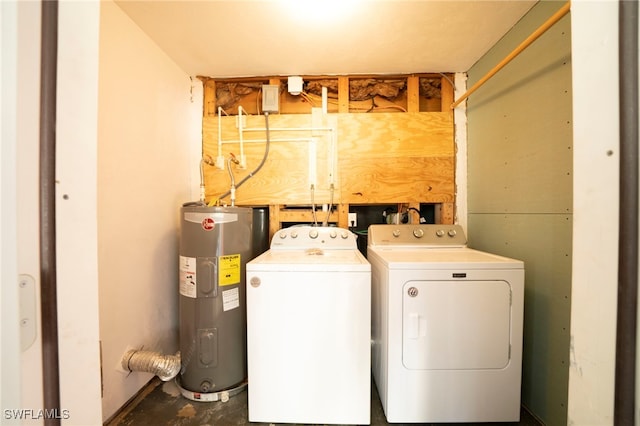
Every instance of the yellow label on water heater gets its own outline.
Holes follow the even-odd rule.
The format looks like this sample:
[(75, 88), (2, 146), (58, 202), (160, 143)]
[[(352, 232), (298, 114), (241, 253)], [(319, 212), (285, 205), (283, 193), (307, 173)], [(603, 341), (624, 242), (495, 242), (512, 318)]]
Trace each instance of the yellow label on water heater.
[(219, 264), (219, 281), (218, 279), (219, 286), (224, 286), (238, 284), (241, 278), (241, 258), (240, 254), (233, 254), (235, 255), (220, 256), (218, 266)]

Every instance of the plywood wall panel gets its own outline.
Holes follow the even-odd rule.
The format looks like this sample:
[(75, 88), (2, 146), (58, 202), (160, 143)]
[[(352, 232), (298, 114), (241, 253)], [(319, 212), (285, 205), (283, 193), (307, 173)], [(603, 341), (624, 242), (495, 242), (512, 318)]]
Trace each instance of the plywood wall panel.
[(454, 185), (453, 168), (453, 157), (391, 157), (387, 158), (379, 157), (362, 161), (358, 159), (345, 159), (340, 162), (340, 175), (343, 176), (341, 190), (343, 202), (354, 204), (414, 202), (432, 203), (453, 202)]
[[(310, 184), (315, 181), (313, 197), (314, 203), (382, 203), (391, 202), (454, 203), (454, 154), (452, 113), (437, 113), (319, 114), (275, 114), (269, 116), (270, 142), (269, 156), (262, 169), (237, 190), (236, 204), (244, 205), (287, 204), (308, 205), (312, 203)], [(243, 138), (247, 167), (243, 170), (233, 166), (236, 184), (257, 167), (264, 154), (266, 137), (264, 116), (247, 116)], [(207, 200), (216, 200), (230, 188), (229, 171), (206, 165), (204, 171)], [(223, 142), (221, 154), (226, 160), (231, 152), (240, 156), (239, 132), (236, 126), (237, 117), (221, 117), (220, 130)], [(218, 117), (204, 117), (203, 122), (203, 154), (215, 161), (218, 154)], [(310, 156), (314, 158), (315, 176), (310, 168)], [(226, 196), (222, 202), (230, 202)]]
[(349, 157), (361, 158), (399, 156), (414, 156), (425, 157), (454, 155), (453, 132), (453, 120), (451, 112), (441, 113), (380, 113), (375, 115), (367, 114), (339, 114), (340, 158)]

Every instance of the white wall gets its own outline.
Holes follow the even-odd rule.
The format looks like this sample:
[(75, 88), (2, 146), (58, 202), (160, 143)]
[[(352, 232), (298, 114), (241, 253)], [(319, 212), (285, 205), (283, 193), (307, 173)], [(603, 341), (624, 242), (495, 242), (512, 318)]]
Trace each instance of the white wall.
[(577, 1), (573, 0), (571, 8), (572, 31), (574, 150), (574, 190), (573, 259), (570, 372), (569, 379), (568, 425), (613, 425), (617, 279), (618, 199), (619, 142), (618, 121), (618, 14), (617, 1)]
[(202, 88), (198, 81), (193, 81), (180, 69), (110, 0), (101, 3), (98, 175), (98, 265), (100, 286), (100, 334), (102, 345), (104, 391), (103, 416), (108, 419), (153, 377), (146, 373), (133, 373), (128, 376), (119, 371), (120, 358), (130, 346), (165, 353), (175, 353), (178, 349), (178, 305), (177, 274), (179, 211), (181, 204), (198, 198), (198, 165), (201, 149)]
[(100, 359), (98, 333), (98, 298), (96, 202), (97, 116), (97, 105), (99, 13), (99, 1), (61, 1), (59, 5), (57, 85), (56, 157), (56, 226), (60, 387), (61, 409), (68, 410), (69, 416), (62, 424), (77, 425), (99, 424), (101, 417)]
[(18, 75), (17, 70), (18, 44), (17, 5), (13, 3), (1, 2), (0, 7), (0, 216), (0, 290), (0, 311), (2, 318), (0, 333), (2, 350), (0, 354), (0, 407), (2, 411), (2, 423), (10, 425), (19, 424), (16, 419), (6, 418), (4, 414), (6, 409), (15, 409), (20, 407), (20, 360), (18, 315), (17, 258), (16, 250), (17, 244), (16, 226), (17, 222), (16, 200), (17, 114), (16, 107), (18, 96)]
[[(198, 197), (202, 88), (170, 62), (112, 3), (63, 1), (59, 3), (57, 161), (58, 313), (59, 317), (61, 406), (70, 416), (61, 423), (68, 425), (98, 425), (115, 411), (149, 379), (133, 374), (127, 379), (113, 368), (127, 344), (174, 351), (177, 325), (175, 279), (177, 225), (179, 204)], [(2, 118), (0, 247), (2, 283), (16, 283), (17, 274), (33, 275), (39, 289), (38, 222), (38, 148), (40, 2), (1, 2), (2, 36)], [(3, 409), (42, 410), (42, 392), (40, 327), (35, 344), (19, 355), (17, 286), (3, 285), (0, 299), (2, 310), (2, 386), (0, 393)], [(101, 403), (99, 338), (104, 339), (105, 410)], [(43, 424), (42, 419), (28, 420), (21, 424)], [(3, 411), (1, 424), (12, 424)], [(36, 293), (36, 312), (39, 316), (39, 300)]]
[[(35, 285), (33, 305), (38, 318), (40, 313), (39, 282), (40, 269), (39, 248), (39, 228), (33, 225), (39, 222), (39, 201), (38, 197), (39, 185), (38, 167), (39, 147), (39, 127), (40, 75), (40, 34), (41, 6), (39, 2), (19, 2), (18, 24), (20, 45), (18, 63), (20, 77), (17, 85), (20, 95), (17, 102), (18, 128), (17, 184), (18, 188), (17, 198), (18, 218), (17, 228), (18, 240), (18, 273), (33, 277)], [(42, 383), (42, 349), (40, 321), (34, 318), (36, 329), (36, 338), (32, 345), (21, 352), (22, 407), (35, 409), (43, 406)]]
[[(97, 309), (97, 272), (95, 266), (95, 176), (91, 176), (95, 162), (96, 126), (98, 2), (86, 2), (77, 5), (61, 1), (59, 8), (57, 134), (58, 186), (56, 195), (58, 248), (58, 288), (60, 383), (61, 407), (69, 416), (62, 424), (99, 424), (101, 420)], [(35, 341), (21, 353), (20, 364), (10, 372), (3, 368), (2, 384), (10, 389), (13, 402), (7, 406), (3, 394), (3, 409), (23, 409), (21, 424), (43, 424), (43, 418), (37, 414), (42, 408), (42, 358), (39, 294), (38, 160), (39, 136), (40, 29), (41, 11), (40, 2), (2, 2), (3, 18), (3, 56), (13, 53), (14, 57), (3, 64), (3, 102), (11, 103), (11, 128), (15, 133), (5, 140), (3, 131), (3, 152), (13, 147), (13, 159), (3, 155), (3, 160), (10, 161), (15, 175), (2, 183), (15, 186), (10, 192), (2, 190), (2, 201), (10, 203), (15, 241), (13, 246), (2, 244), (12, 256), (2, 256), (3, 261), (12, 259), (17, 267), (2, 278), (3, 290), (17, 289), (17, 274), (30, 275), (35, 281), (35, 299), (29, 301), (34, 309), (37, 332)], [(11, 309), (2, 311), (2, 327), (18, 319), (18, 300), (2, 299), (12, 304)], [(8, 342), (3, 332), (3, 356), (20, 350), (20, 341)], [(9, 424), (19, 416), (16, 412), (7, 413), (2, 411), (2, 424)], [(9, 30), (16, 38), (14, 47), (4, 43)], [(5, 73), (14, 73), (15, 80), (5, 87)]]

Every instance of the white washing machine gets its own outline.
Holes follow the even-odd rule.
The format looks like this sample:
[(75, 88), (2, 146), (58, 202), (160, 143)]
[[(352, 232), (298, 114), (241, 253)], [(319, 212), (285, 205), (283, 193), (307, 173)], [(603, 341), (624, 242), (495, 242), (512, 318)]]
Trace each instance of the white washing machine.
[(333, 227), (297, 226), (279, 230), (273, 237), (269, 250), (248, 263), (246, 267), (247, 285), (248, 411), (250, 422), (337, 424), (369, 424), (371, 397), (371, 266), (358, 250), (355, 234), (345, 229)]
[(372, 225), (368, 232), (367, 258), (372, 268), (372, 371), (385, 414), (389, 423), (502, 422), (519, 422), (520, 412), (524, 286), (524, 262), (468, 248), (462, 227), (455, 225)]

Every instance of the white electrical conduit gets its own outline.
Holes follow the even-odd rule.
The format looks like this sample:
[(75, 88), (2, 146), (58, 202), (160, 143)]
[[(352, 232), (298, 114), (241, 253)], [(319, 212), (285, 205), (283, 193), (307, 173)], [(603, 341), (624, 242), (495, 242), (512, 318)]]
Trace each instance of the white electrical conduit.
[(243, 129), (242, 113), (243, 109), (241, 105), (238, 108), (238, 116), (237, 116), (240, 141), (239, 145), (240, 151), (240, 155), (239, 166), (242, 169), (246, 168), (246, 159), (244, 155)]
[[(332, 132), (336, 130), (331, 127), (301, 127), (297, 128), (270, 128), (270, 132), (279, 131), (285, 132), (287, 131), (291, 132), (306, 131), (328, 131)], [(243, 130), (246, 132), (250, 132), (265, 131), (265, 128), (244, 128)], [(224, 143), (228, 143), (228, 141), (224, 141)]]
[(336, 145), (336, 132), (332, 132), (330, 135), (330, 144), (329, 149), (330, 153), (329, 160), (329, 183), (331, 188), (333, 192), (333, 187), (334, 183), (336, 162), (337, 158)]
[(163, 355), (155, 352), (139, 350), (129, 350), (123, 356), (121, 360), (121, 366), (125, 371), (134, 372), (144, 372), (151, 373), (157, 376), (163, 381), (168, 381), (176, 377), (180, 371), (181, 367), (180, 355)]

